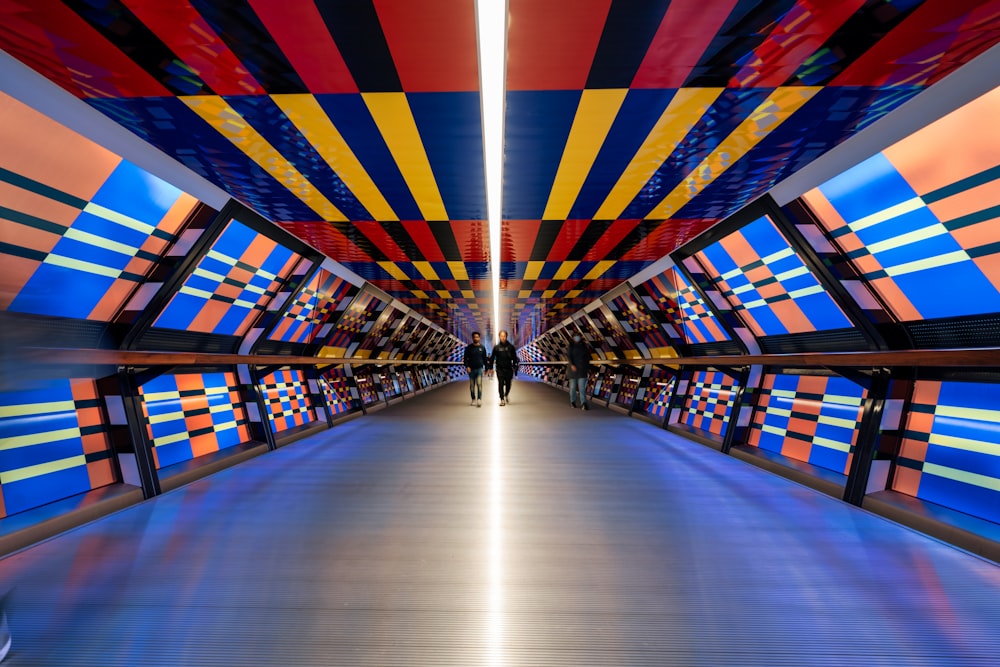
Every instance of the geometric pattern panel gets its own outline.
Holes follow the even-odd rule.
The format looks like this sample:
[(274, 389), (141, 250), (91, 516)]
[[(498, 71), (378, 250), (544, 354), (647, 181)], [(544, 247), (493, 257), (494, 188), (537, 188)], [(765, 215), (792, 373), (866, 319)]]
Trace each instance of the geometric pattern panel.
[(287, 310), (269, 335), (269, 340), (307, 344), (314, 342), (324, 324), (335, 321), (357, 291), (356, 287), (342, 278), (324, 269), (319, 269), (307, 285), (303, 286)]
[(846, 316), (791, 247), (768, 216), (764, 215), (694, 255), (732, 309), (757, 337), (847, 328), (852, 326)]
[(862, 404), (867, 393), (861, 386), (844, 378), (834, 377), (765, 374), (758, 395), (758, 401), (748, 436), (748, 444), (846, 475), (849, 471), (862, 415)]
[(319, 378), (319, 383), (331, 412), (335, 417), (360, 408), (360, 403), (352, 394), (350, 386), (342, 368), (332, 368), (324, 372)]
[(1000, 312), (1000, 133), (992, 130), (1000, 113), (1000, 89), (998, 87), (804, 195), (803, 199), (847, 257), (899, 320), (908, 321)]
[(685, 342), (691, 344), (729, 341), (730, 337), (700, 295), (688, 282), (682, 273), (672, 266), (663, 273), (640, 284), (637, 289), (643, 296), (644, 301), (651, 307), (656, 306), (663, 317), (681, 331)]
[(212, 372), (162, 375), (143, 384), (139, 388), (147, 434), (152, 444), (154, 460), (157, 468), (162, 468), (247, 442), (252, 439), (242, 401), (239, 382), (233, 372)]
[(727, 430), (738, 387), (738, 381), (718, 371), (697, 371), (691, 376), (678, 421), (699, 430), (722, 436)]
[(654, 417), (661, 421), (665, 418), (673, 390), (676, 383), (676, 378), (673, 374), (654, 368), (649, 376), (647, 385), (637, 405), (637, 409), (648, 416)]
[(929, 381), (916, 381), (892, 487), (893, 490), (1000, 524), (1000, 384)]
[(665, 320), (661, 321), (659, 311), (650, 311), (644, 302), (633, 291), (629, 290), (606, 302), (607, 306), (631, 339), (634, 346), (642, 357), (676, 357), (677, 353), (672, 346), (670, 334), (677, 335), (672, 329), (668, 330), (664, 325)]
[(370, 330), (353, 353), (353, 356), (365, 358), (389, 358), (389, 353), (386, 349), (391, 337), (395, 334), (401, 322), (406, 316), (405, 312), (392, 306), (388, 306), (381, 317)]
[(609, 359), (638, 358), (640, 354), (632, 340), (628, 335), (620, 322), (612, 313), (606, 304), (603, 303), (575, 321), (586, 319), (590, 321), (599, 333), (602, 349)]
[(260, 387), (267, 410), (267, 415), (273, 431), (276, 434), (291, 428), (316, 421), (317, 415), (308, 387), (305, 375), (302, 370), (285, 369), (276, 371), (261, 379)]
[(181, 227), (197, 203), (194, 198), (0, 92), (0, 259), (4, 268), (0, 281), (0, 310), (110, 322), (177, 237)]
[(336, 324), (319, 355), (323, 357), (338, 357), (353, 356), (355, 352), (368, 336), (368, 334), (389, 304), (378, 297), (370, 291), (362, 291), (343, 312)]
[(154, 323), (154, 327), (224, 335), (239, 336), (245, 333), (261, 313), (265, 311), (301, 257), (289, 249), (233, 219), (228, 224), (175, 294)]
[(13, 393), (0, 393), (0, 518), (116, 482), (107, 427), (102, 415), (100, 399), (95, 381), (87, 379), (51, 380), (45, 386)]

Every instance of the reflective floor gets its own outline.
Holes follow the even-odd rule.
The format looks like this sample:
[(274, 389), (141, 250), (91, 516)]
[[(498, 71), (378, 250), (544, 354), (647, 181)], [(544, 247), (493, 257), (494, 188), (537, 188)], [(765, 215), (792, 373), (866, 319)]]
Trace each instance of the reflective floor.
[(469, 407), (465, 383), (455, 383), (278, 450), (66, 534), (0, 561), (0, 583), (12, 589), (10, 665), (249, 665), (510, 666), (991, 665), (1000, 657), (1000, 567), (642, 422), (605, 409), (571, 410), (565, 392), (515, 379), (512, 406), (499, 407), (487, 382), (488, 399), (482, 408)]

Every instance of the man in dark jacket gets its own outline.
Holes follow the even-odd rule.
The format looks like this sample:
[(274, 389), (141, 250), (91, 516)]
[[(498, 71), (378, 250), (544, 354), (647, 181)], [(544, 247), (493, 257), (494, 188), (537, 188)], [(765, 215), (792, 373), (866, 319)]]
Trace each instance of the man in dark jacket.
[(569, 391), (571, 404), (574, 408), (578, 407), (577, 394), (579, 394), (579, 406), (584, 410), (589, 410), (586, 394), (591, 355), (588, 346), (583, 342), (581, 334), (577, 333), (573, 338), (573, 342), (569, 345), (567, 353), (568, 358), (567, 375), (569, 382)]
[(485, 348), (480, 342), (480, 332), (472, 332), (472, 343), (466, 347), (464, 355), (464, 365), (469, 375), (470, 385), (471, 405), (481, 407), (483, 374), (489, 363), (489, 354)]
[(518, 361), (516, 348), (508, 340), (508, 333), (502, 329), (499, 333), (499, 341), (495, 346), (490, 357), (490, 367), (494, 369), (497, 377), (500, 400), (500, 407), (509, 404), (509, 393), (513, 377), (517, 371)]

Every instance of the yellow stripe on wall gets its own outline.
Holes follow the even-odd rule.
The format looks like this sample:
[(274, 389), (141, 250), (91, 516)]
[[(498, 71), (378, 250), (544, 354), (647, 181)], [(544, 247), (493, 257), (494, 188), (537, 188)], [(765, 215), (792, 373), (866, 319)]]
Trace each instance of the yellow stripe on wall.
[(668, 219), (778, 127), (819, 91), (820, 87), (786, 87), (777, 89), (761, 104), (659, 204), (647, 215), (645, 219)]
[(8, 405), (0, 406), (0, 418), (7, 418), (21, 416), (38, 415), (59, 412), (75, 411), (75, 402), (71, 400), (40, 403), (31, 403)]
[(278, 94), (270, 96), (278, 106), (328, 164), (376, 221), (397, 221), (398, 217), (343, 137), (313, 95), (303, 94)]
[(7, 484), (76, 467), (86, 466), (86, 455), (78, 455), (63, 459), (20, 468), (0, 473), (0, 484)]
[(544, 220), (562, 220), (567, 218), (573, 205), (618, 113), (627, 93), (628, 89), (610, 89), (606, 90), (583, 90), (577, 110), (553, 184), (543, 216)]
[(686, 88), (678, 91), (674, 96), (596, 214), (594, 219), (611, 220), (618, 218), (683, 139), (687, 136), (693, 126), (700, 120), (722, 92), (723, 88)]
[(426, 221), (445, 221), (449, 219), (416, 124), (404, 93), (363, 93), (363, 98), (419, 208)]
[(215, 96), (179, 97), (184, 103), (253, 160), (326, 221), (347, 221), (347, 217), (317, 189), (276, 149), (221, 97)]

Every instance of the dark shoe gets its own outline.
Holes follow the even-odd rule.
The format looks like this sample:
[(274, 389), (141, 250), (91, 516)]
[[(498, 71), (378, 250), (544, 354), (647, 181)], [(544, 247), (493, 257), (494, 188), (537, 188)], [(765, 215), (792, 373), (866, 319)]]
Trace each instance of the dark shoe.
[(589, 411), (589, 405), (585, 403), (584, 405), (583, 403), (582, 409), (585, 411)]
[(575, 402), (571, 402), (571, 407), (575, 409), (578, 407), (576, 403)]

